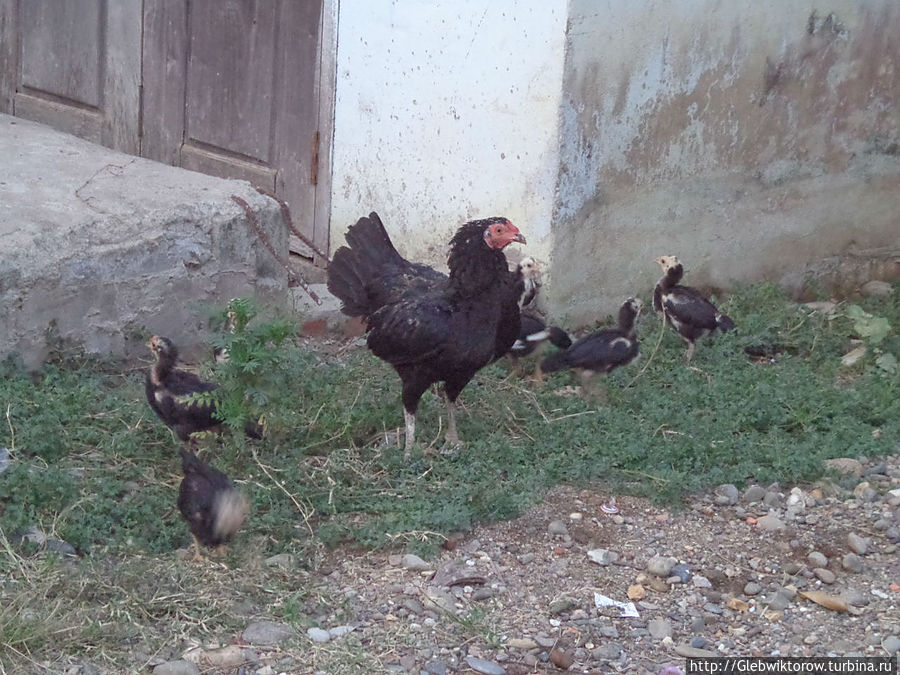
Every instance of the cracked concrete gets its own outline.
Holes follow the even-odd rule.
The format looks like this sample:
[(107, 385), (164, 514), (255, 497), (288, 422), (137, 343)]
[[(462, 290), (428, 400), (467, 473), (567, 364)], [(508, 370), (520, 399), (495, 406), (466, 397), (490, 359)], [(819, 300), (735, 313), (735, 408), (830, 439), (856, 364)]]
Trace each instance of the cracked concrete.
[(278, 203), (260, 194), (245, 181), (224, 180), (119, 153), (29, 121), (0, 114), (0, 297), (0, 359), (17, 353), (30, 368), (42, 363), (56, 339), (101, 356), (127, 357), (145, 353), (146, 336), (155, 333), (170, 335), (189, 357), (205, 346), (206, 308), (223, 305), (232, 296), (253, 296), (265, 303), (283, 307), (287, 304), (287, 273), (253, 234), (243, 209), (231, 200), (233, 194), (246, 200), (277, 251), (288, 251), (287, 234)]

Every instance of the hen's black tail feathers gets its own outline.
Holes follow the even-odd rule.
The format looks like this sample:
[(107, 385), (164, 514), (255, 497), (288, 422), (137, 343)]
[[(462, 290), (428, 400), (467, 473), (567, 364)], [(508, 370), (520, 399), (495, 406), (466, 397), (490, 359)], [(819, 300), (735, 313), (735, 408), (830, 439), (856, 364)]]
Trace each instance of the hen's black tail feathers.
[(566, 349), (571, 346), (572, 341), (568, 334), (562, 329), (556, 326), (551, 326), (547, 329), (549, 334), (548, 341), (559, 349)]
[(403, 259), (393, 245), (377, 213), (373, 212), (367, 217), (360, 218), (346, 233), (347, 246), (342, 246), (336, 252), (328, 268), (327, 289), (342, 301), (342, 312), (351, 316), (367, 316), (379, 308), (373, 305), (367, 287), (367, 282), (378, 278), (386, 264), (402, 264)]
[(541, 370), (545, 373), (555, 372), (564, 369), (568, 367), (565, 350), (560, 350), (545, 358), (540, 364)]

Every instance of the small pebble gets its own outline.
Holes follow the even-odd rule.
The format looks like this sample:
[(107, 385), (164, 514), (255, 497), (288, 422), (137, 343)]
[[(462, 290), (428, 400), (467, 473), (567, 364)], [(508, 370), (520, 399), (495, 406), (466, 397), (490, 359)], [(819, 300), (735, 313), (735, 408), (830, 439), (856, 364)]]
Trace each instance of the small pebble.
[(738, 488), (732, 484), (723, 484), (716, 488), (714, 502), (719, 505), (733, 505), (738, 502), (740, 495)]
[(705, 647), (707, 643), (706, 639), (702, 637), (695, 637), (691, 639), (690, 647), (697, 649), (701, 649)]
[(313, 642), (320, 643), (326, 643), (332, 638), (328, 631), (317, 627), (312, 627), (307, 630), (307, 635)]
[(654, 556), (648, 561), (646, 570), (657, 577), (667, 578), (677, 561), (673, 558), (661, 556)]
[(657, 640), (661, 640), (666, 637), (671, 637), (672, 633), (672, 627), (671, 623), (663, 619), (651, 619), (648, 624), (648, 631), (653, 638)]
[(826, 584), (830, 584), (834, 583), (836, 579), (836, 575), (828, 569), (824, 568), (815, 568), (813, 572), (817, 578), (821, 581)]
[(817, 551), (813, 551), (806, 557), (811, 566), (815, 568), (823, 568), (827, 566), (828, 562), (827, 557), (822, 553)]
[(406, 569), (413, 571), (421, 571), (431, 569), (431, 566), (418, 556), (414, 554), (405, 554), (402, 558), (402, 566)]
[(854, 533), (850, 533), (847, 538), (848, 545), (852, 552), (856, 553), (858, 555), (865, 555), (868, 549), (868, 543), (866, 539)]
[(882, 641), (882, 648), (891, 656), (893, 656), (900, 652), (900, 637), (894, 636), (889, 636)]
[(778, 531), (787, 528), (784, 522), (776, 516), (772, 515), (767, 515), (757, 519), (757, 527), (766, 531)]
[(678, 577), (681, 583), (687, 583), (691, 578), (693, 576), (687, 564), (679, 563), (673, 566), (669, 572), (670, 576)]
[(561, 520), (554, 520), (549, 523), (548, 528), (549, 533), (555, 536), (564, 536), (568, 534), (568, 530), (566, 524)]
[(471, 669), (484, 675), (506, 675), (506, 670), (501, 666), (495, 663), (482, 659), (470, 656), (468, 656), (464, 659)]
[(753, 582), (749, 582), (744, 586), (743, 593), (748, 596), (754, 596), (760, 593), (762, 589), (759, 583)]
[(750, 485), (745, 491), (741, 499), (746, 503), (760, 502), (763, 499), (766, 493), (766, 489), (758, 485)]

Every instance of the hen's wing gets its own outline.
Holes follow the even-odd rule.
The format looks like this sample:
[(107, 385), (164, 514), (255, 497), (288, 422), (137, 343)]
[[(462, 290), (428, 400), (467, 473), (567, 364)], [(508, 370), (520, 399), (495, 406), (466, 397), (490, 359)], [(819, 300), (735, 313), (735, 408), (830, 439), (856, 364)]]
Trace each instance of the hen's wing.
[(387, 305), (376, 312), (370, 317), (367, 344), (371, 351), (377, 356), (395, 366), (415, 364), (435, 358), (441, 351), (449, 334), (452, 310), (450, 303), (438, 294), (430, 297), (415, 297)]

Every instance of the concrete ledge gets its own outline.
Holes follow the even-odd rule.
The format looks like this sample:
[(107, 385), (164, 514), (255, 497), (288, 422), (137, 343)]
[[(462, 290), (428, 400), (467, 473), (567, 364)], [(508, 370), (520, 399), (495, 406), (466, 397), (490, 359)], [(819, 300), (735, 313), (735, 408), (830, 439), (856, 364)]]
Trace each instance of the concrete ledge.
[(243, 209), (230, 199), (233, 194), (245, 199), (277, 251), (288, 253), (287, 230), (276, 202), (258, 193), (246, 181), (224, 180), (119, 153), (31, 122), (0, 114), (0, 322), (0, 359), (17, 352), (30, 367), (41, 363), (48, 351), (47, 331), (52, 325), (61, 339), (82, 345), (87, 353), (114, 357), (144, 355), (147, 333), (168, 334), (189, 356), (205, 346), (205, 306), (222, 305), (233, 296), (252, 296), (265, 303), (287, 307), (287, 274), (252, 231)]

